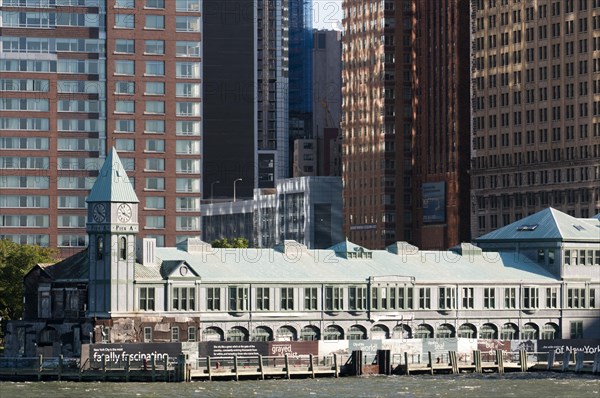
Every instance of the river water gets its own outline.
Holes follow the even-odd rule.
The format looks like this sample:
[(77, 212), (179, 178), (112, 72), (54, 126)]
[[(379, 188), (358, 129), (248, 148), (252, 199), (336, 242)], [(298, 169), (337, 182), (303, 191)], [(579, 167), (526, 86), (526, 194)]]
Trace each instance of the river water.
[(0, 382), (0, 398), (83, 397), (87, 398), (126, 397), (234, 397), (238, 398), (257, 397), (399, 397), (407, 398), (418, 397), (494, 398), (499, 397), (538, 397), (543, 398), (600, 397), (600, 378), (590, 375), (582, 375), (555, 373), (515, 373), (503, 375), (493, 374), (483, 375), (473, 374), (454, 376), (450, 375), (430, 376), (374, 376), (333, 379), (334, 378), (291, 380), (194, 382), (190, 383), (87, 383), (63, 382)]

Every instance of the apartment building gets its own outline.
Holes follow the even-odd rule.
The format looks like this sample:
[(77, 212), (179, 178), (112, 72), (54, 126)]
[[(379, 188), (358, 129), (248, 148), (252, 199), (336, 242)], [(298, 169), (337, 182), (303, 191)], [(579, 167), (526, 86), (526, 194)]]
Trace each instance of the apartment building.
[(0, 50), (1, 129), (0, 146), (0, 206), (3, 216), (0, 223), (0, 236), (20, 243), (37, 244), (59, 248), (64, 257), (87, 246), (85, 198), (98, 173), (98, 168), (109, 148), (114, 146), (120, 154), (141, 201), (140, 214), (143, 235), (156, 238), (159, 245), (169, 245), (200, 233), (201, 162), (201, 138), (202, 108), (201, 99), (202, 53), (200, 0), (9, 0), (0, 2), (2, 46)]
[(473, 119), (472, 182), (472, 233), (475, 237), (519, 219), (549, 205), (574, 216), (587, 218), (599, 212), (600, 203), (600, 0), (536, 1), (481, 0), (472, 2), (472, 115)]

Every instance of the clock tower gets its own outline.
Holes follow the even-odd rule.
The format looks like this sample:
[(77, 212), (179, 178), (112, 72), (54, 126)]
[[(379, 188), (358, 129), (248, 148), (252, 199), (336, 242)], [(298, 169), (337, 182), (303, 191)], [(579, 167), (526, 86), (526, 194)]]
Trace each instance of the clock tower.
[(87, 199), (88, 207), (87, 232), (89, 237), (88, 256), (89, 263), (88, 308), (88, 317), (108, 318), (123, 315), (134, 310), (134, 274), (136, 238), (139, 229), (138, 220), (138, 199), (114, 147), (107, 157), (91, 190)]

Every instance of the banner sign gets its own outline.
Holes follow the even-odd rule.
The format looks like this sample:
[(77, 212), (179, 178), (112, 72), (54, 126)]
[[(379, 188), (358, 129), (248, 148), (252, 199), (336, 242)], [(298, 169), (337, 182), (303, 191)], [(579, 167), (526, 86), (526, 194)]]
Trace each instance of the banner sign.
[(212, 341), (199, 343), (199, 356), (204, 357), (208, 356), (213, 357), (230, 357), (236, 355), (239, 357), (245, 357), (262, 355), (263, 356), (285, 356), (286, 354), (291, 357), (311, 354), (318, 355), (318, 341), (295, 341), (291, 342), (283, 341), (259, 342), (223, 342)]
[(146, 361), (150, 363), (153, 354), (157, 363), (163, 363), (164, 359), (168, 356), (170, 363), (177, 362), (177, 357), (182, 351), (181, 343), (126, 343), (122, 344), (90, 344), (90, 362), (97, 366), (102, 364), (104, 358), (108, 366), (124, 366), (127, 360), (131, 362), (142, 362)]
[(593, 360), (596, 353), (600, 352), (600, 340), (596, 339), (555, 339), (553, 340), (538, 340), (537, 345), (537, 350), (540, 352), (548, 352), (553, 350), (558, 359), (562, 357), (566, 351), (572, 355), (577, 352), (584, 352), (584, 360)]
[(443, 223), (446, 221), (445, 216), (446, 203), (445, 194), (445, 182), (438, 182), (434, 183), (422, 183), (423, 217), (423, 223), (428, 224)]

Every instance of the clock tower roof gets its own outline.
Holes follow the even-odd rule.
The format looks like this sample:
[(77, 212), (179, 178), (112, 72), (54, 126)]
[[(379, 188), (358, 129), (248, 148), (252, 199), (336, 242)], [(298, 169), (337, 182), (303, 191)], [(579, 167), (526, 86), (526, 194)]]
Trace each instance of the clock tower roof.
[(139, 200), (127, 175), (114, 146), (108, 155), (90, 192), (86, 201), (89, 203), (98, 202), (112, 202), (139, 203)]

